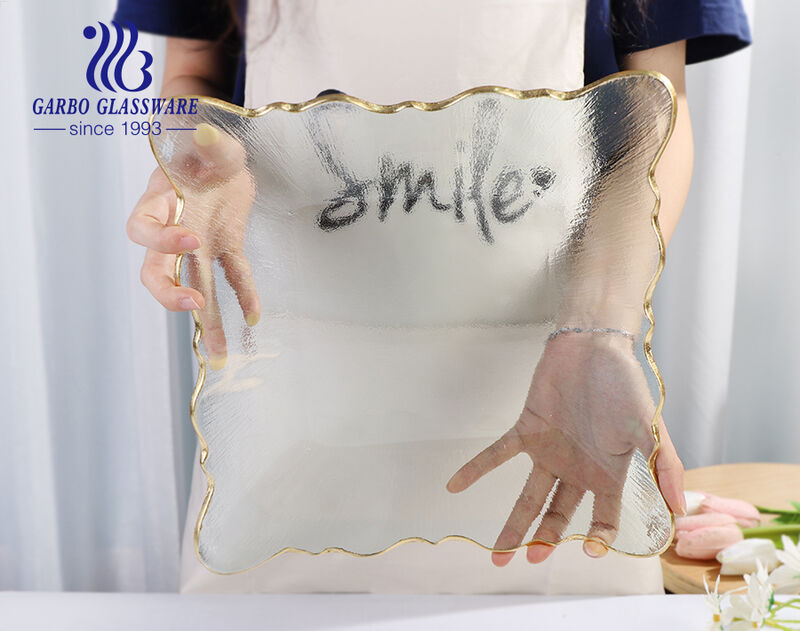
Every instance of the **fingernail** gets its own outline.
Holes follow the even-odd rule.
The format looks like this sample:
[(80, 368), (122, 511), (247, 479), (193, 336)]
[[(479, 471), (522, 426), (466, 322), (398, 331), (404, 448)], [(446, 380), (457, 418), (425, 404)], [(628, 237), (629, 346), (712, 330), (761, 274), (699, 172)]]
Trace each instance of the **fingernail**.
[(513, 557), (515, 553), (493, 552), (492, 555), (492, 562), (495, 566), (499, 567), (503, 567), (509, 563)]
[(246, 322), (249, 327), (253, 327), (259, 322), (260, 318), (260, 314), (255, 312), (249, 312), (245, 318)]
[(688, 512), (687, 502), (684, 494), (681, 494), (679, 510), (679, 514), (682, 516), (686, 516)]
[(181, 308), (185, 310), (194, 310), (199, 309), (199, 306), (193, 297), (186, 296), (179, 299), (178, 303)]
[(216, 371), (221, 369), (225, 366), (227, 357), (226, 355), (210, 355), (209, 357), (208, 364), (211, 369)]
[(529, 562), (534, 563), (538, 563), (542, 562), (548, 558), (552, 550), (552, 547), (544, 544), (531, 544), (526, 555)]
[(608, 550), (606, 546), (598, 542), (594, 541), (585, 541), (583, 547), (585, 553), (589, 556), (594, 558), (598, 558), (604, 556)]
[(193, 250), (199, 248), (201, 244), (199, 238), (193, 235), (183, 236), (179, 241), (179, 246), (182, 250), (186, 251)]
[(213, 145), (218, 141), (220, 133), (216, 128), (207, 123), (201, 123), (197, 125), (193, 135), (194, 140), (197, 145), (205, 147)]

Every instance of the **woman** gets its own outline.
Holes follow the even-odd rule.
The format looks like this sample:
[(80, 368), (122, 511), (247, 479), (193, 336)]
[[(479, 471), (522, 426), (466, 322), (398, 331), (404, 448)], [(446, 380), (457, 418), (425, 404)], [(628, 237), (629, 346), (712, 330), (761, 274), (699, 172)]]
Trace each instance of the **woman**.
[[(729, 53), (749, 43), (748, 27), (739, 0), (707, 2), (703, 0), (610, 2), (601, 0), (517, 0), (511, 3), (488, 0), (409, 1), (389, 3), (361, 0), (277, 2), (258, 0), (232, 8), (209, 2), (203, 10), (187, 0), (163, 3), (158, 10), (142, 0), (121, 0), (115, 17), (145, 30), (169, 35), (162, 95), (203, 94), (255, 107), (277, 100), (302, 102), (331, 87), (373, 102), (388, 103), (409, 99), (437, 101), (478, 85), (500, 85), (521, 89), (540, 87), (572, 90), (619, 69), (659, 70), (673, 82), (679, 102), (675, 130), (655, 173), (662, 195), (660, 225), (666, 244), (673, 233), (688, 192), (693, 151), (684, 75), (685, 64)], [(574, 546), (528, 546), (526, 558), (537, 570), (518, 561), (506, 569), (514, 553), (493, 553), (494, 568), (485, 568), (483, 552), (459, 542), (446, 542), (434, 548), (410, 543), (369, 561), (332, 554), (317, 558), (282, 555), (260, 569), (235, 577), (212, 577), (198, 567), (191, 554), (191, 527), (187, 529), (183, 581), (185, 590), (344, 591), (561, 591), (660, 592), (659, 559), (633, 559), (610, 554), (590, 567)], [(183, 227), (166, 227), (176, 200), (171, 186), (158, 168), (128, 222), (129, 237), (147, 247), (141, 280), (164, 306), (176, 312), (204, 308), (209, 297), (190, 287), (173, 286), (174, 254), (201, 248), (199, 237)], [(660, 487), (673, 513), (684, 513), (682, 466), (661, 419), (661, 448), (656, 463)], [(563, 495), (554, 499), (535, 537), (556, 541), (578, 500)], [(457, 493), (503, 461), (491, 448), (454, 476), (448, 489)], [(529, 517), (514, 510), (495, 547), (508, 549), (520, 544), (526, 528), (514, 522)], [(602, 557), (607, 549), (596, 541), (586, 541), (581, 548), (588, 557)], [(193, 508), (201, 496), (205, 481), (197, 474), (193, 486)], [(399, 579), (399, 565), (419, 573), (406, 583)], [(258, 319), (257, 297), (247, 307), (249, 321)], [(539, 490), (523, 490), (522, 504), (531, 503)]]

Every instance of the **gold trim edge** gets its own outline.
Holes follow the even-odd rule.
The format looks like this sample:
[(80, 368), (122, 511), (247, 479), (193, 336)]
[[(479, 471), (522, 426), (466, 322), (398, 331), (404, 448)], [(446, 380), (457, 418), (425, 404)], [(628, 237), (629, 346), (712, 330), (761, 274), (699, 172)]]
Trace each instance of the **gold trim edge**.
[[(658, 383), (659, 399), (651, 424), (654, 441), (654, 448), (648, 460), (648, 467), (651, 477), (662, 495), (655, 463), (661, 445), (659, 423), (665, 400), (665, 387), (661, 373), (652, 354), (651, 342), (654, 334), (655, 320), (652, 305), (652, 297), (665, 265), (665, 245), (658, 219), (661, 201), (660, 192), (655, 179), (655, 170), (674, 130), (677, 111), (676, 92), (670, 80), (659, 71), (631, 70), (614, 73), (573, 91), (563, 91), (544, 88), (521, 91), (500, 86), (486, 85), (469, 89), (445, 100), (430, 102), (408, 100), (390, 105), (380, 105), (342, 93), (324, 95), (301, 103), (274, 102), (255, 109), (241, 107), (223, 100), (201, 95), (176, 95), (170, 98), (194, 98), (198, 101), (247, 118), (256, 118), (275, 110), (298, 113), (327, 102), (347, 102), (376, 113), (389, 114), (410, 108), (425, 111), (439, 111), (473, 94), (494, 93), (522, 100), (543, 97), (549, 97), (564, 101), (575, 99), (602, 85), (631, 76), (649, 76), (663, 84), (670, 95), (672, 103), (670, 124), (648, 171), (648, 181), (656, 199), (651, 214), (651, 223), (657, 239), (659, 254), (656, 270), (645, 292), (643, 310), (650, 325), (643, 338), (643, 353)], [(610, 550), (628, 557), (645, 558), (659, 555), (671, 546), (675, 531), (674, 515), (665, 500), (670, 517), (670, 536), (661, 548), (650, 554), (636, 554), (616, 549), (599, 539), (580, 534), (569, 535), (555, 543), (536, 538), (511, 549), (494, 549), (464, 535), (448, 535), (436, 541), (415, 536), (399, 539), (389, 546), (373, 553), (360, 553), (337, 547), (329, 547), (317, 552), (287, 546), (249, 568), (226, 572), (215, 570), (207, 565), (199, 550), (199, 535), (215, 489), (215, 480), (206, 467), (210, 448), (199, 426), (196, 413), (197, 403), (205, 382), (206, 364), (199, 347), (202, 336), (202, 325), (196, 310), (192, 314), (195, 328), (192, 339), (192, 348), (198, 363), (198, 374), (190, 399), (190, 419), (200, 447), (199, 463), (206, 480), (207, 489), (193, 530), (193, 544), (195, 555), (203, 567), (213, 574), (229, 576), (257, 569), (271, 560), (290, 551), (315, 556), (335, 552), (362, 558), (379, 556), (403, 544), (413, 542), (426, 543), (434, 546), (446, 541), (466, 541), (490, 552), (515, 552), (534, 544), (543, 544), (554, 547), (571, 540), (597, 541)], [(173, 225), (179, 225), (185, 202), (183, 194), (164, 166), (155, 147), (152, 132), (148, 136), (151, 150), (159, 166), (175, 190), (177, 201)], [(175, 257), (174, 280), (177, 287), (181, 285), (180, 271), (184, 254)], [(156, 113), (150, 113), (151, 128)]]

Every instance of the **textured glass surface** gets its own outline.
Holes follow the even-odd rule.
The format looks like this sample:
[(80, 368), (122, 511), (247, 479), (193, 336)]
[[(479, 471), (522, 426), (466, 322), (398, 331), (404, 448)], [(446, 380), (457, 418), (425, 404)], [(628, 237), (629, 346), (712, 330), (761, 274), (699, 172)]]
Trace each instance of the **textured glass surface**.
[[(659, 382), (642, 349), (650, 323), (641, 321), (662, 259), (652, 217), (658, 201), (648, 177), (671, 129), (674, 101), (671, 88), (655, 73), (621, 73), (588, 89), (573, 93), (478, 88), (446, 103), (380, 107), (341, 95), (247, 111), (211, 99), (200, 102), (197, 114), (161, 116), (162, 133), (151, 137), (156, 155), (185, 202), (178, 221), (200, 234), (204, 247), (182, 260), (181, 281), (204, 292), (207, 306), (195, 315), (201, 324), (199, 389), (193, 409), (210, 487), (195, 532), (199, 557), (213, 571), (233, 572), (251, 568), (287, 548), (317, 553), (331, 547), (362, 555), (377, 554), (403, 539), (464, 537), (490, 549), (511, 549), (535, 539), (556, 543), (569, 536), (594, 536), (623, 553), (651, 556), (669, 544), (673, 522), (647, 462), (656, 447), (651, 428), (660, 401)], [(461, 471), (453, 493), (445, 487), (453, 475), (480, 453), (485, 454)]]

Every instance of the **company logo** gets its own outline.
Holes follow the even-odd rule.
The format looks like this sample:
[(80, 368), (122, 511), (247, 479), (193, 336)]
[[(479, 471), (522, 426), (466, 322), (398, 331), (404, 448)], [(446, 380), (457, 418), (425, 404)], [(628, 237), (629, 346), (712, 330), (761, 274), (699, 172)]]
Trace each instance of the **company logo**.
[[(94, 89), (102, 92), (102, 88), (98, 86), (96, 75), (99, 75), (100, 82), (108, 91), (117, 92), (117, 88), (127, 92), (137, 92), (146, 89), (152, 82), (152, 76), (148, 69), (153, 61), (153, 57), (149, 52), (142, 50), (137, 51), (145, 58), (138, 70), (141, 74), (141, 83), (136, 87), (128, 87), (123, 78), (123, 73), (126, 63), (133, 52), (138, 40), (138, 29), (132, 24), (126, 21), (130, 34), (125, 51), (121, 51), (126, 40), (124, 30), (117, 21), (112, 21), (114, 32), (113, 36), (108, 26), (102, 22), (98, 22), (100, 29), (101, 37), (98, 48), (89, 62), (86, 72), (86, 78), (89, 85)], [(98, 30), (93, 25), (84, 27), (83, 34), (85, 38), (91, 40), (97, 36)], [(105, 56), (114, 39), (112, 51)], [(103, 63), (98, 70), (101, 59)]]

